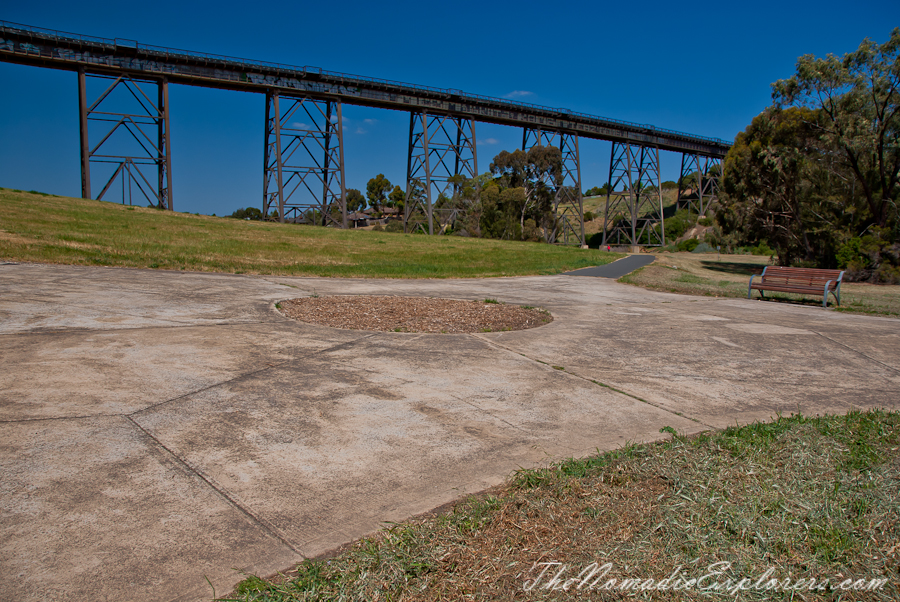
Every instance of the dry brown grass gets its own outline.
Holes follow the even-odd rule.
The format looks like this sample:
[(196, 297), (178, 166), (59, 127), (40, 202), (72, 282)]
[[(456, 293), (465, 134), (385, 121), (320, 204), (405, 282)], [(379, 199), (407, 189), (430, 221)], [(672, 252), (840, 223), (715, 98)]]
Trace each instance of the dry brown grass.
[[(497, 495), (465, 500), (448, 513), (392, 526), (376, 537), (362, 540), (334, 558), (305, 562), (291, 572), (269, 581), (250, 576), (229, 599), (248, 601), (311, 600), (607, 600), (630, 599), (683, 600), (897, 600), (900, 557), (900, 414), (879, 412), (809, 419), (797, 416), (690, 438), (677, 437), (657, 444), (631, 446), (590, 458), (569, 460), (546, 469), (518, 471)], [(678, 591), (643, 592), (619, 589), (624, 579), (661, 580), (679, 571), (684, 580), (700, 579), (721, 561), (730, 566), (707, 584), (734, 585), (749, 578), (748, 591), (718, 591), (694, 585)], [(751, 586), (769, 570), (768, 579), (829, 581), (822, 591), (758, 591)], [(846, 594), (835, 589), (847, 579), (886, 579), (881, 589)], [(610, 563), (609, 572), (590, 580), (564, 583), (592, 565)], [(562, 570), (562, 578), (553, 589), (550, 577)], [(539, 579), (544, 563), (558, 563)], [(601, 589), (615, 578), (614, 589)]]
[[(726, 255), (660, 252), (653, 263), (620, 279), (619, 281), (655, 290), (702, 296), (746, 298), (749, 279), (752, 274), (761, 274), (764, 267), (771, 262), (769, 257), (746, 255)], [(840, 311), (891, 316), (900, 316), (900, 286), (859, 283), (843, 283), (841, 289), (841, 306), (835, 308)], [(822, 297), (766, 293), (767, 297), (779, 302), (803, 303), (821, 306)], [(833, 306), (834, 297), (829, 297), (829, 307)], [(754, 293), (752, 298), (759, 299), (758, 293)]]

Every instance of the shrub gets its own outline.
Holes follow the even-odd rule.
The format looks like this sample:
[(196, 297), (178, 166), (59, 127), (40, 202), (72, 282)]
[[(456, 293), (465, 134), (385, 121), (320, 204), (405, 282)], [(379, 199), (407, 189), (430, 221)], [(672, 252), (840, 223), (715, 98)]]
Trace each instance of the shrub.
[(381, 232), (385, 230), (384, 225), (383, 227), (381, 223), (376, 223), (373, 228), (373, 231), (376, 231)]
[(767, 241), (763, 240), (755, 248), (751, 246), (750, 250), (751, 254), (755, 255), (764, 256), (772, 256), (776, 255), (776, 251), (770, 247), (768, 245)]
[(402, 221), (398, 220), (390, 220), (384, 227), (384, 231), (398, 233), (396, 232), (403, 233), (404, 229)]
[(678, 243), (677, 247), (679, 251), (693, 252), (697, 248), (700, 243), (697, 239), (687, 239)]
[(584, 213), (584, 221), (592, 221), (596, 218), (595, 217), (593, 213), (589, 211), (588, 211)]
[(598, 232), (593, 234), (587, 238), (586, 243), (589, 248), (595, 249), (599, 249), (602, 243), (603, 239), (603, 232)]
[(677, 211), (674, 215), (664, 220), (664, 226), (667, 239), (675, 240), (683, 235), (688, 229), (694, 225), (695, 216), (686, 209), (682, 209)]
[(704, 242), (699, 244), (690, 252), (695, 253), (711, 253), (716, 251), (716, 249), (707, 243)]

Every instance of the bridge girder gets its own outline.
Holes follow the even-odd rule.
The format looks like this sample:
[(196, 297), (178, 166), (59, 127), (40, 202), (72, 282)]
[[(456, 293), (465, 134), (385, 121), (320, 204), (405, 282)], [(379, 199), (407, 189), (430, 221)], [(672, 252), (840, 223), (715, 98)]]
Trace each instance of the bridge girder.
[[(103, 201), (117, 180), (121, 183), (121, 204), (133, 204), (133, 196), (136, 191), (151, 205), (173, 211), (171, 156), (170, 151), (168, 85), (167, 79), (139, 79), (126, 75), (114, 76), (89, 74), (82, 68), (78, 72), (79, 122), (82, 192), (82, 198), (92, 199), (92, 169), (97, 168), (104, 177), (109, 176), (96, 198)], [(103, 91), (89, 104), (88, 81), (104, 84)], [(146, 88), (157, 86), (155, 102)]]
[(429, 234), (443, 234), (466, 215), (469, 207), (469, 201), (461, 197), (462, 179), (471, 180), (478, 176), (476, 139), (473, 120), (452, 116), (421, 112), (410, 112), (406, 201), (404, 207), (404, 229), (408, 232), (418, 231)]
[(347, 227), (346, 192), (345, 188), (342, 115), (341, 102), (315, 99), (303, 96), (282, 95), (277, 89), (266, 93), (263, 206), (263, 215), (267, 220), (274, 211), (280, 222), (310, 223), (343, 228)]
[[(718, 200), (719, 191), (723, 165), (721, 158), (704, 156), (688, 153), (682, 153), (681, 174), (678, 181), (678, 188), (677, 207), (686, 209), (701, 216), (705, 216), (712, 203)], [(689, 182), (693, 183), (690, 189), (685, 185)]]
[[(562, 160), (562, 183), (556, 190), (553, 203), (554, 221), (552, 229), (544, 234), (548, 243), (583, 246), (585, 242), (582, 199), (579, 142), (577, 134), (549, 131), (537, 128), (524, 128), (522, 149), (526, 152), (535, 146), (554, 146), (560, 149)], [(543, 182), (547, 186), (556, 187), (550, 182)]]
[(613, 142), (610, 158), (609, 185), (604, 216), (604, 233), (602, 245), (665, 246), (660, 174), (659, 149), (654, 147), (638, 146)]

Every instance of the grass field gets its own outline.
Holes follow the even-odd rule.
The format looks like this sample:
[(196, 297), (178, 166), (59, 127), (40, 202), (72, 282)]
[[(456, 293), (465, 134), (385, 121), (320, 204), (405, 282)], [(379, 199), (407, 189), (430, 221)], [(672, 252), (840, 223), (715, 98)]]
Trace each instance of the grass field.
[[(465, 501), (448, 513), (392, 526), (377, 536), (360, 541), (334, 558), (305, 562), (286, 575), (269, 580), (250, 575), (227, 599), (244, 601), (331, 600), (736, 600), (898, 600), (900, 553), (900, 413), (871, 412), (811, 418), (796, 416), (684, 438), (666, 426), (673, 438), (656, 444), (633, 445), (585, 459), (569, 460), (546, 469), (518, 471), (496, 495)], [(668, 590), (643, 591), (674, 575)], [(863, 587), (869, 590), (841, 591), (841, 587)], [(588, 578), (592, 562), (599, 570)]]
[(512, 276), (550, 274), (607, 263), (621, 256), (599, 251), (540, 244), (456, 237), (433, 237), (247, 221), (170, 212), (0, 188), (0, 259), (10, 261), (117, 266), (234, 273), (351, 277), (428, 278)]
[[(749, 279), (752, 274), (760, 274), (769, 261), (768, 257), (745, 255), (726, 255), (659, 252), (655, 261), (648, 266), (623, 277), (619, 281), (655, 290), (705, 296), (746, 298)], [(871, 314), (896, 317), (900, 315), (900, 286), (880, 285), (861, 283), (843, 283), (841, 287), (841, 306), (834, 308), (838, 311)], [(821, 306), (822, 297), (766, 292), (766, 296), (781, 302), (806, 303)], [(834, 297), (830, 296), (829, 307), (833, 306)], [(753, 298), (759, 298), (758, 292), (753, 292)]]

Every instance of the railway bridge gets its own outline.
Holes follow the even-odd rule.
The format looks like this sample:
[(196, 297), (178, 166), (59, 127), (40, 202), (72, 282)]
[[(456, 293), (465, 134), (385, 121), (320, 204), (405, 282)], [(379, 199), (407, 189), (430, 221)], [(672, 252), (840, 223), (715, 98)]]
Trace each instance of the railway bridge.
[[(585, 244), (579, 138), (599, 139), (612, 142), (603, 244), (663, 244), (660, 150), (680, 153), (679, 203), (703, 214), (717, 193), (722, 161), (730, 145), (726, 141), (576, 112), (469, 93), (302, 67), (151, 46), (131, 40), (98, 38), (0, 21), (0, 61), (78, 72), (82, 197), (103, 199), (119, 181), (123, 196), (135, 189), (153, 205), (173, 211), (172, 172), (168, 90), (169, 83), (262, 93), (266, 99), (262, 205), (264, 215), (276, 212), (280, 221), (307, 221), (347, 228), (342, 104), (407, 111), (410, 116), (404, 228), (435, 234), (443, 232), (462, 208), (451, 203), (460, 175), (470, 179), (478, 174), (475, 122), (485, 122), (523, 128), (523, 151), (535, 145), (554, 145), (563, 152), (563, 179), (553, 203), (558, 225), (550, 241), (565, 244)], [(104, 172), (100, 187), (92, 185), (92, 167)], [(698, 180), (687, 195), (681, 183), (693, 174)], [(131, 99), (127, 110), (110, 101), (116, 95)], [(88, 80), (100, 93), (88, 97)]]

